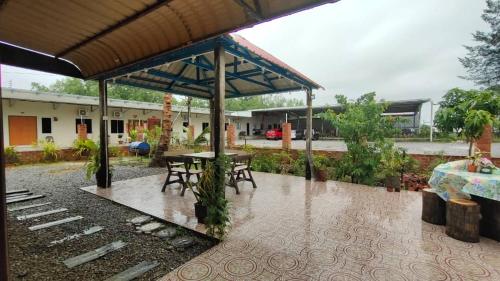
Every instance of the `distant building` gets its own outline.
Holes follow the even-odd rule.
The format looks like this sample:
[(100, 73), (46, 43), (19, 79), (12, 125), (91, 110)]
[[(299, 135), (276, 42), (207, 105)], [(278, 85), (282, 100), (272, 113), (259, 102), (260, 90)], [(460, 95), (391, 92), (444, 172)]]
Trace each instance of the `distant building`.
[[(81, 123), (87, 124), (87, 137), (97, 141), (99, 136), (99, 120), (98, 97), (36, 92), (27, 90), (2, 88), (3, 101), (4, 139), (6, 146), (13, 146), (30, 147), (38, 141), (50, 138), (61, 147), (70, 147), (77, 136), (77, 125)], [(162, 104), (123, 100), (108, 99), (108, 108), (110, 145), (115, 145), (126, 142), (131, 129), (142, 127), (148, 127), (148, 121), (161, 126)], [(226, 120), (236, 124), (237, 135), (241, 131), (251, 133), (251, 112), (230, 112), (226, 111)], [(205, 108), (191, 108), (191, 123), (194, 127), (195, 135), (199, 134), (209, 123), (209, 110)], [(173, 106), (173, 136), (184, 137), (183, 128), (187, 121), (187, 107)]]
[[(4, 141), (7, 146), (29, 147), (41, 140), (53, 139), (55, 143), (61, 147), (70, 147), (77, 136), (77, 125), (83, 123), (87, 125), (87, 137), (97, 141), (99, 134), (99, 122), (98, 97), (50, 93), (43, 93), (26, 90), (3, 88), (2, 92), (3, 98)], [(130, 130), (140, 128), (147, 128), (153, 125), (161, 125), (162, 104), (123, 100), (108, 99), (108, 126), (111, 146), (127, 142)], [(234, 112), (226, 111), (226, 122), (235, 124), (237, 135), (260, 135), (266, 130), (272, 128), (280, 128), (286, 120), (292, 124), (292, 130), (305, 130), (306, 107), (290, 107), (288, 108), (276, 108)], [(406, 121), (396, 126), (413, 130), (419, 129), (421, 109), (422, 104), (430, 100), (420, 99), (418, 100), (395, 101), (391, 103), (384, 115), (398, 116)], [(194, 127), (195, 135), (199, 134), (204, 128), (209, 126), (209, 110), (205, 108), (191, 108), (191, 123)], [(180, 138), (184, 138), (183, 126), (187, 124), (187, 107), (173, 106), (173, 135)], [(339, 133), (327, 122), (319, 118), (313, 118), (313, 129), (324, 136), (335, 136)], [(316, 106), (312, 108), (314, 114), (322, 112), (328, 109), (339, 111), (340, 106)]]

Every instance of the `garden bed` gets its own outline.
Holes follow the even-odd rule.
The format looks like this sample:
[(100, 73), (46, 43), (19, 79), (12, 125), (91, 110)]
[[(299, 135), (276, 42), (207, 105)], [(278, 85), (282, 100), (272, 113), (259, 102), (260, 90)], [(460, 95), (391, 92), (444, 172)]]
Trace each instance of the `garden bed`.
[[(103, 280), (143, 261), (158, 261), (160, 265), (142, 276), (139, 280), (153, 280), (162, 276), (213, 246), (215, 241), (203, 235), (178, 227), (177, 232), (179, 236), (193, 238), (196, 244), (184, 249), (172, 247), (169, 241), (151, 235), (136, 233), (134, 227), (127, 224), (127, 220), (141, 215), (141, 213), (98, 197), (80, 190), (79, 187), (95, 184), (85, 179), (82, 163), (69, 163), (64, 163), (15, 167), (7, 169), (7, 190), (21, 189), (25, 188), (37, 194), (45, 194), (46, 198), (9, 205), (11, 207), (47, 202), (53, 203), (39, 208), (13, 212), (9, 212), (8, 231), (10, 270), (9, 274), (12, 280)], [(118, 240), (128, 243), (124, 248), (98, 259), (70, 269), (63, 264), (64, 260), (84, 253)], [(114, 180), (121, 180), (166, 172), (163, 168), (149, 168), (145, 167), (114, 165)], [(69, 235), (82, 232), (83, 230), (96, 225), (104, 227), (102, 231), (51, 247), (47, 247), (51, 241), (63, 238)], [(27, 230), (30, 226), (77, 215), (85, 217), (75, 222), (36, 231)], [(58, 208), (68, 208), (67, 212), (21, 221), (16, 220), (17, 215), (29, 214)]]

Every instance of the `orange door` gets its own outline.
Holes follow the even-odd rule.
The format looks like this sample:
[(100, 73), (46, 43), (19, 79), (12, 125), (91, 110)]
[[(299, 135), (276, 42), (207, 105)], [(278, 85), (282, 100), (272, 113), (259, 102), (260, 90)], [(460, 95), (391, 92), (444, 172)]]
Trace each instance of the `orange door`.
[(31, 145), (37, 141), (37, 117), (33, 116), (8, 116), (9, 126), (9, 145)]

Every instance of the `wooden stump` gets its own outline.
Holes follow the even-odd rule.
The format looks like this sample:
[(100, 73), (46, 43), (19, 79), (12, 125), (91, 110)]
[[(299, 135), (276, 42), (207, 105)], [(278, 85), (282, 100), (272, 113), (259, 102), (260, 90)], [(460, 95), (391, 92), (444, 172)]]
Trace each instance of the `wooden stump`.
[(426, 221), (426, 222), (438, 225), (444, 225), (446, 222), (446, 202), (441, 198), (439, 196), (434, 190), (430, 189), (422, 189), (422, 220)]
[(471, 195), (473, 200), (480, 205), (481, 218), (480, 223), (480, 235), (486, 237), (493, 239), (500, 242), (500, 201), (498, 201), (478, 196)]
[(468, 242), (479, 242), (479, 232), (480, 210), (480, 206), (475, 202), (465, 199), (451, 199), (447, 202), (446, 211), (446, 234), (449, 236), (461, 241)]

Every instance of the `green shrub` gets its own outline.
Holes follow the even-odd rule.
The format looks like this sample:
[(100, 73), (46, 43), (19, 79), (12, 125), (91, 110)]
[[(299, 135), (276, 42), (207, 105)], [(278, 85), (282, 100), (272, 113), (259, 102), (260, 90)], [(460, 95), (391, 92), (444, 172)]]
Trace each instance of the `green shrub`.
[(89, 139), (79, 139), (79, 138), (74, 141), (72, 146), (75, 151), (75, 155), (79, 156), (80, 157), (85, 156), (89, 156), (91, 151), (95, 150), (97, 146), (97, 145), (93, 140)]
[(9, 146), (4, 149), (5, 160), (8, 165), (9, 164), (14, 164), (19, 162), (19, 156), (17, 151), (16, 151), (14, 146)]
[(275, 173), (279, 173), (280, 169), (279, 161), (278, 161), (276, 156), (275, 154), (267, 155), (261, 154), (257, 154), (252, 161), (252, 170), (254, 170), (260, 172)]
[(121, 156), (121, 152), (120, 147), (116, 146), (109, 146), (108, 149), (108, 153), (109, 157), (119, 157)]
[(337, 102), (342, 106), (343, 110), (340, 114), (330, 110), (321, 114), (322, 118), (330, 122), (334, 127), (338, 128), (347, 146), (347, 151), (337, 165), (335, 172), (335, 177), (341, 179), (350, 178), (352, 183), (361, 183), (370, 185), (375, 184), (377, 168), (380, 162), (380, 151), (385, 142), (385, 137), (394, 137), (399, 130), (393, 126), (397, 119), (390, 117), (386, 117), (382, 115), (389, 103), (381, 103), (375, 99), (375, 93), (368, 93), (353, 101), (348, 100), (346, 96), (336, 95)]
[(51, 162), (57, 161), (58, 157), (59, 157), (57, 145), (52, 141), (40, 141), (39, 144), (41, 146), (43, 159), (46, 161)]
[(300, 151), (297, 155), (297, 157), (293, 162), (292, 167), (292, 171), (291, 171), (293, 175), (298, 176), (304, 177), (305, 175), (306, 160), (306, 156), (304, 152)]

